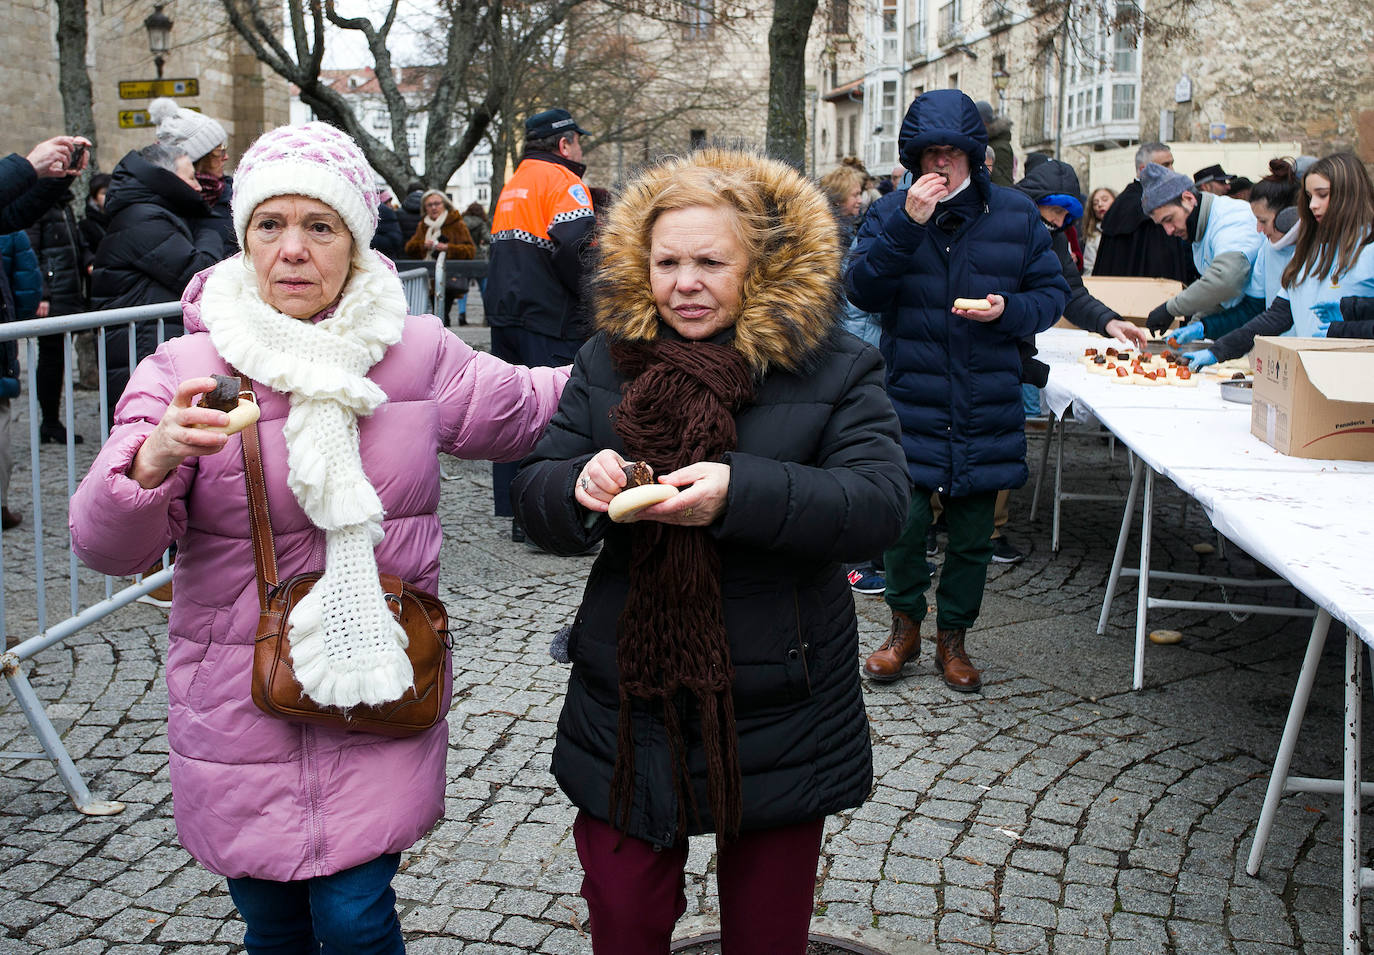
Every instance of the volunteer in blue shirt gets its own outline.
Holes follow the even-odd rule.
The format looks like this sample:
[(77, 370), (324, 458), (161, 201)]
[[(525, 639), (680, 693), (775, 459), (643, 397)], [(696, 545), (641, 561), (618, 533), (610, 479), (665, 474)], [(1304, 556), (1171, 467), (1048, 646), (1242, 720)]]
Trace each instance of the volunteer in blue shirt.
[(1300, 225), (1295, 251), (1281, 278), (1282, 288), (1270, 307), (1240, 328), (1218, 339), (1211, 349), (1191, 354), (1190, 361), (1195, 368), (1248, 353), (1257, 335), (1279, 335), (1291, 330), (1300, 337), (1343, 337), (1340, 325), (1331, 333), (1331, 323), (1342, 321), (1341, 300), (1374, 297), (1374, 187), (1361, 161), (1351, 153), (1338, 153), (1316, 161), (1304, 177), (1302, 198), (1299, 204)]
[(1188, 177), (1151, 162), (1141, 170), (1142, 210), (1169, 235), (1191, 239), (1193, 259), (1200, 278), (1154, 309), (1147, 318), (1147, 328), (1158, 335), (1166, 331), (1176, 317), (1202, 317), (1206, 336), (1212, 338), (1234, 329), (1264, 309), (1262, 278), (1254, 276), (1254, 266), (1263, 240), (1248, 202), (1199, 190)]

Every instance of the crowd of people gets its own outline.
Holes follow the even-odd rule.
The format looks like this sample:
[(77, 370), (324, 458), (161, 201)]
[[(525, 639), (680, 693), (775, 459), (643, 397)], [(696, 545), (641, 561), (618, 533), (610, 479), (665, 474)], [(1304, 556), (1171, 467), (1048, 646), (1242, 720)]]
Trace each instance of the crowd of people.
[[(447, 722), (398, 738), (282, 720), (259, 706), (251, 682), (262, 591), (248, 515), (246, 437), (258, 446), (280, 575), (321, 572), (288, 626), (301, 696), (343, 712), (398, 700), (412, 676), (384, 582), (397, 577), (433, 593), (440, 577), (439, 452), (494, 462), (493, 505), (516, 539), (561, 555), (596, 555), (574, 621), (549, 650), (570, 668), (551, 772), (578, 812), (573, 830), (594, 952), (666, 952), (681, 913), (688, 837), (715, 834), (723, 942), (732, 951), (804, 952), (825, 817), (865, 801), (873, 773), (861, 680), (886, 684), (911, 676), (926, 636), (941, 680), (954, 692), (979, 693), (984, 675), (970, 653), (990, 563), (1023, 557), (1006, 536), (1010, 492), (1027, 482), (1026, 428), (1051, 369), (1036, 359), (1035, 338), (1059, 318), (1140, 349), (1153, 333), (1209, 343), (1189, 356), (1194, 368), (1245, 353), (1259, 333), (1362, 337), (1374, 332), (1374, 190), (1354, 155), (1277, 160), (1253, 183), (1211, 166), (1185, 177), (1162, 142), (1140, 146), (1134, 182), (1085, 194), (1071, 164), (1032, 153), (1017, 180), (1008, 120), (956, 90), (933, 90), (912, 101), (898, 132), (900, 164), (880, 180), (848, 161), (813, 182), (786, 165), (740, 149), (707, 148), (649, 165), (611, 197), (586, 187), (582, 129), (567, 109), (547, 109), (526, 119), (524, 154), (491, 214), (415, 184), (398, 204), (346, 134), (319, 122), (268, 131), (231, 165), (223, 125), (165, 99), (153, 103), (157, 142), (124, 155), (108, 177), (91, 177), (84, 216), (75, 215), (70, 187), (88, 163), (88, 141), (62, 136), (0, 161), (0, 320), (177, 300), (183, 308), (159, 345), (155, 322), (127, 331), (106, 330), (112, 429), (69, 507), (73, 548), (88, 565), (110, 574), (138, 573), (175, 547), (167, 668), (171, 781), (180, 843), (228, 884), (251, 951), (404, 951), (391, 883), (403, 853), (442, 817)], [(483, 294), (492, 352), (475, 352), (434, 316), (408, 314), (394, 260), (488, 258)], [(1091, 295), (1084, 274), (1176, 278), (1184, 287), (1137, 325)], [(62, 338), (42, 336), (36, 373), (42, 441), (81, 441), (61, 425)], [(261, 417), (238, 439), (208, 401), (218, 375), (241, 375)], [(0, 351), (0, 514), (9, 529), (7, 430), (20, 378), (13, 344)], [(853, 592), (881, 596), (892, 612), (888, 638), (862, 656)], [(612, 505), (619, 493), (648, 481), (659, 499), (626, 516)], [(463, 324), (467, 281), (449, 290)]]

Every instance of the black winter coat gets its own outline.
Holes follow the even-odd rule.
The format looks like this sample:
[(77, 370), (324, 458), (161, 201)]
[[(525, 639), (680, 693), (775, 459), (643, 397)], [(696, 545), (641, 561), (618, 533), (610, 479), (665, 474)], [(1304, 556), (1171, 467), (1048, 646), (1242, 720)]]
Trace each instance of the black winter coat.
[(1092, 272), (1093, 276), (1133, 276), (1177, 279), (1187, 286), (1198, 278), (1189, 243), (1185, 239), (1170, 236), (1144, 213), (1141, 204), (1143, 188), (1137, 179), (1126, 187), (1113, 203), (1100, 224), (1101, 235), (1096, 259)]
[[(92, 278), (92, 307), (104, 309), (178, 301), (184, 289), (194, 275), (224, 258), (224, 243), (199, 192), (172, 173), (149, 163), (133, 150), (115, 167), (104, 207), (111, 220), (109, 229), (96, 253)], [(111, 413), (129, 378), (127, 325), (117, 325), (104, 330), (108, 357), (107, 380)], [(149, 319), (136, 325), (136, 361), (152, 353), (158, 344), (157, 322)], [(164, 320), (164, 339), (182, 334), (180, 318)]]
[(1354, 296), (1346, 296), (1341, 299), (1339, 304), (1343, 321), (1333, 322), (1328, 328), (1328, 338), (1360, 338), (1365, 339), (1374, 338), (1374, 298)]
[(0, 235), (26, 229), (40, 218), (70, 187), (70, 177), (51, 177), (39, 178), (33, 167), (24, 156), (14, 153), (0, 159)]
[(414, 234), (419, 224), (424, 217), (421, 201), (425, 190), (413, 190), (401, 201), (401, 206), (397, 213), (398, 226), (402, 237), (402, 249), (405, 240)]
[(27, 230), (30, 243), (37, 257), (44, 280), (43, 300), (50, 302), (49, 315), (54, 316), (72, 314), (88, 309), (86, 270), (94, 257), (68, 204), (64, 202), (54, 206), (36, 223)]
[(237, 237), (233, 222), (231, 202), (233, 187), (233, 177), (225, 175), (223, 179), (223, 187), (219, 197), (214, 205), (208, 207), (208, 213), (206, 217), (206, 224), (211, 227), (219, 234), (223, 244), (222, 258), (232, 255), (239, 251)]
[[(752, 403), (737, 415), (738, 449), (724, 458), (731, 469), (728, 509), (710, 531), (721, 551), (724, 616), (735, 672), (734, 699), (743, 781), (743, 829), (757, 829), (793, 824), (859, 805), (871, 787), (871, 754), (856, 661), (858, 642), (852, 596), (839, 564), (879, 553), (900, 534), (909, 498), (896, 420), (883, 388), (881, 359), (875, 349), (839, 331), (813, 365), (801, 373), (770, 372)], [(514, 480), (512, 495), (516, 516), (533, 541), (556, 552), (577, 552), (602, 539), (568, 643), (572, 669), (551, 766), (560, 786), (578, 807), (606, 821), (618, 726), (617, 620), (628, 590), (632, 524), (614, 524), (602, 515), (589, 526), (573, 496), (573, 485), (587, 459), (604, 447), (625, 451), (611, 424), (624, 382), (612, 365), (606, 336), (600, 333), (582, 348), (550, 429)], [(658, 845), (672, 844), (678, 816), (661, 718), (646, 711), (636, 717), (635, 796), (628, 834)], [(688, 735), (697, 805), (706, 814), (705, 772), (699, 741)], [(709, 818), (693, 826), (692, 832), (711, 831)]]
[(406, 236), (402, 234), (397, 212), (387, 202), (378, 205), (378, 224), (370, 246), (394, 261), (403, 257)]
[(194, 274), (224, 259), (224, 246), (218, 230), (210, 221), (209, 211), (198, 192), (171, 172), (151, 165), (134, 151), (124, 156), (113, 172), (105, 206), (111, 225), (96, 254), (92, 279), (92, 297), (95, 308), (112, 308), (177, 301)]

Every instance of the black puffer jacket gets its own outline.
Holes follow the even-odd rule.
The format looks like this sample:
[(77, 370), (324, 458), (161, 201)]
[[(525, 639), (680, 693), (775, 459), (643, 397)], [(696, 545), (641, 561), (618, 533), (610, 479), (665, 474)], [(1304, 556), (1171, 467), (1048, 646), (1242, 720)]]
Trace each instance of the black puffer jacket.
[(115, 168), (104, 209), (111, 219), (109, 228), (96, 254), (92, 279), (92, 297), (95, 308), (113, 308), (176, 301), (193, 275), (224, 258), (224, 244), (198, 191), (171, 172), (149, 164), (135, 151), (126, 155)]
[[(199, 192), (171, 172), (149, 163), (133, 150), (115, 167), (104, 207), (111, 220), (109, 228), (96, 253), (92, 278), (92, 307), (106, 309), (177, 301), (193, 275), (224, 258), (223, 241)], [(104, 329), (108, 357), (107, 378), (111, 412), (129, 377), (127, 326), (119, 325)], [(149, 319), (136, 325), (136, 359), (141, 360), (157, 348), (157, 322)], [(164, 338), (182, 335), (180, 318), (164, 320)]]
[(27, 230), (30, 243), (37, 257), (44, 279), (43, 300), (50, 302), (49, 316), (66, 315), (83, 311), (89, 306), (86, 291), (86, 270), (92, 259), (92, 253), (69, 205), (69, 195), (45, 213), (41, 219)]
[[(727, 509), (708, 530), (720, 550), (723, 614), (735, 675), (733, 694), (742, 778), (743, 829), (761, 829), (813, 819), (863, 802), (871, 786), (871, 753), (856, 661), (858, 648), (853, 600), (839, 563), (879, 552), (899, 536), (910, 494), (895, 416), (883, 389), (882, 361), (875, 349), (837, 328), (835, 286), (841, 256), (819, 192), (813, 208), (791, 200), (773, 163), (747, 157), (774, 186), (784, 245), (745, 287), (759, 290), (743, 306), (737, 325), (711, 340), (737, 348), (761, 377), (754, 400), (737, 414), (738, 448), (723, 457), (731, 469)], [(600, 332), (581, 349), (555, 419), (512, 485), (515, 513), (533, 541), (558, 552), (571, 552), (603, 539), (570, 636), (571, 674), (551, 765), (559, 784), (580, 809), (607, 820), (618, 727), (617, 621), (628, 592), (633, 524), (613, 524), (603, 516), (591, 522), (573, 497), (574, 484), (586, 460), (603, 447), (625, 452), (612, 424), (624, 380), (612, 364), (609, 337), (648, 341), (677, 335), (658, 318), (649, 291), (633, 292), (636, 255), (624, 253), (614, 227), (602, 237), (608, 272), (630, 259), (624, 282), (611, 275), (598, 307)], [(635, 792), (627, 834), (660, 846), (674, 843), (678, 812), (661, 716), (635, 705)], [(699, 820), (687, 813), (691, 832), (712, 831), (699, 727), (690, 715), (684, 725)], [(646, 222), (640, 207), (652, 190), (633, 190), (613, 219)], [(710, 162), (713, 150), (685, 162)]]

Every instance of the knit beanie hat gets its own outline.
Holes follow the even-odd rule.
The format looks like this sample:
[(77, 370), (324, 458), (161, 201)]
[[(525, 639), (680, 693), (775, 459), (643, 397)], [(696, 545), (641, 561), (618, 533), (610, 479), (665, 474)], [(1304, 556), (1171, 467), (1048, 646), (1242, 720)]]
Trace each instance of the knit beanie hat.
[(156, 135), (159, 142), (184, 149), (194, 163), (227, 142), (227, 135), (221, 124), (214, 119), (193, 110), (180, 107), (172, 98), (161, 97), (153, 100), (149, 106), (148, 114), (157, 127)]
[(991, 124), (996, 117), (996, 113), (990, 102), (983, 100), (975, 101), (975, 106), (979, 113), (982, 120), (985, 124)]
[(1197, 194), (1193, 179), (1153, 162), (1144, 166), (1139, 177), (1142, 187), (1142, 210), (1147, 215), (1164, 204), (1177, 201), (1185, 191)]
[(241, 157), (235, 171), (232, 203), (233, 221), (240, 247), (245, 248), (245, 232), (254, 209), (266, 199), (284, 195), (299, 195), (320, 200), (339, 214), (352, 234), (356, 249), (368, 249), (376, 229), (378, 217), (374, 174), (358, 145), (346, 133), (325, 123), (314, 121), (298, 126), (281, 126), (260, 136)]

